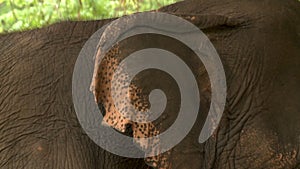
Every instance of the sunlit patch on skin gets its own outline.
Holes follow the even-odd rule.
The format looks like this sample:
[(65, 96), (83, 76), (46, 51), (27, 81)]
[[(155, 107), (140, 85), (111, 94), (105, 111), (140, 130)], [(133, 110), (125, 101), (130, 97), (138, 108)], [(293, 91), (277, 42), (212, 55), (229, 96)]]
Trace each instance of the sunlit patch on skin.
[(42, 151), (44, 149), (40, 146), (38, 146), (37, 149), (38, 151)]
[(276, 135), (270, 133), (267, 135), (259, 130), (255, 129), (246, 129), (241, 133), (240, 140), (240, 149), (238, 149), (240, 157), (237, 157), (237, 159), (241, 159), (245, 158), (247, 160), (243, 161), (243, 166), (248, 166), (254, 168), (270, 168), (274, 169), (291, 168), (296, 168), (297, 164), (297, 153), (296, 149), (291, 151), (283, 152), (282, 147), (274, 147), (276, 144)]

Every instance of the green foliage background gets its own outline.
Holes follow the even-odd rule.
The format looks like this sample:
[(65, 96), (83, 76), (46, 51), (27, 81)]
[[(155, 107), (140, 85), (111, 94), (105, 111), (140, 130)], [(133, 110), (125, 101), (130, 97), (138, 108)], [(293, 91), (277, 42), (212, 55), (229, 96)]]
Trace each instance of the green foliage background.
[(101, 19), (115, 17), (133, 13), (138, 12), (156, 9), (165, 5), (169, 4), (174, 3), (179, 0), (0, 0), (0, 33), (32, 29), (37, 28), (51, 24), (57, 22), (64, 20), (88, 20)]

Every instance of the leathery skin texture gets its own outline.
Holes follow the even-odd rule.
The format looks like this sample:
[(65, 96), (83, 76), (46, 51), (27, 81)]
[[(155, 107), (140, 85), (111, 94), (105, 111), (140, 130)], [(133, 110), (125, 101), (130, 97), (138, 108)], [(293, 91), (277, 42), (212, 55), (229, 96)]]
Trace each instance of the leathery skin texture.
[[(197, 140), (210, 102), (210, 88), (204, 66), (197, 69), (200, 85), (200, 92), (203, 97), (197, 121), (188, 136), (171, 150), (169, 154), (151, 160), (162, 166), (162, 160), (168, 169), (238, 169), (242, 168), (287, 169), (299, 169), (300, 117), (300, 55), (300, 3), (295, 0), (282, 1), (278, 0), (250, 1), (226, 0), (222, 1), (210, 0), (192, 0), (181, 2), (159, 9), (160, 12), (165, 12), (179, 16), (193, 23), (205, 33), (213, 44), (219, 54), (225, 70), (228, 90), (226, 104), (226, 108), (221, 121), (213, 136), (203, 144), (199, 144)], [(76, 59), (83, 45), (93, 33), (111, 20), (100, 20), (102, 21), (64, 22), (40, 29), (29, 31), (0, 35), (0, 91), (1, 95), (0, 106), (0, 168), (28, 168), (32, 169), (46, 168), (137, 169), (158, 168), (155, 164), (139, 159), (124, 158), (110, 153), (102, 149), (90, 140), (81, 127), (76, 117), (72, 101), (72, 73)], [(169, 92), (169, 97), (174, 105), (167, 107), (166, 118), (155, 124), (156, 132), (163, 132), (176, 118), (178, 92)], [(148, 90), (140, 91), (141, 86), (148, 85), (141, 82), (145, 80), (136, 79), (133, 85), (132, 95), (141, 103), (135, 103), (137, 107), (147, 108), (147, 100), (134, 94), (141, 93), (147, 94)], [(159, 84), (155, 82), (155, 77), (160, 76), (153, 74), (152, 84), (165, 88), (170, 80), (167, 75), (162, 77)], [(137, 39), (130, 43), (120, 45), (121, 50), (126, 51), (128, 46), (134, 44), (138, 47), (143, 44)], [(107, 123), (117, 130), (130, 122)], [(137, 136), (150, 131), (146, 130), (140, 133), (136, 130)], [(116, 116), (117, 114), (108, 112), (106, 118), (111, 115)], [(168, 85), (171, 89), (176, 91), (176, 86)], [(110, 104), (105, 101), (104, 105)]]

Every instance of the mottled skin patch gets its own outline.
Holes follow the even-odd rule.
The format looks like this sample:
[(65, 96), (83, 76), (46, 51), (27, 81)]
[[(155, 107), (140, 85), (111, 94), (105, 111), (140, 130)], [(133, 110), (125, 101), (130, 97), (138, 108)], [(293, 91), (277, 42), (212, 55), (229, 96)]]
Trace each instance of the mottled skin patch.
[[(94, 71), (94, 77), (91, 85), (91, 89), (95, 97), (95, 101), (103, 106), (103, 111), (106, 111), (103, 119), (103, 123), (121, 132), (126, 132), (127, 127), (130, 126), (132, 127), (134, 140), (142, 149), (148, 149), (150, 145), (159, 145), (159, 140), (156, 136), (160, 133), (156, 126), (152, 123), (141, 123), (142, 117), (137, 117), (139, 122), (135, 122), (131, 121), (129, 104), (128, 106), (122, 98), (126, 96), (130, 98), (132, 105), (138, 110), (143, 112), (147, 112), (150, 106), (147, 95), (143, 94), (143, 90), (139, 88), (132, 82), (128, 91), (124, 86), (124, 82), (128, 80), (128, 76), (123, 72), (116, 73), (116, 69), (121, 61), (118, 56), (121, 52), (117, 44), (107, 52), (102, 61), (96, 68), (98, 69)], [(145, 158), (145, 161), (148, 165), (158, 169), (169, 169), (170, 165), (168, 161), (168, 155), (170, 155), (170, 152), (166, 152), (159, 155)], [(112, 86), (112, 82), (113, 76), (117, 76), (121, 77), (116, 86)], [(116, 91), (117, 97), (122, 99), (113, 100), (112, 95), (112, 90)], [(151, 147), (151, 154), (160, 151), (158, 148)], [(152, 137), (148, 143), (141, 141), (141, 138), (148, 138)], [(116, 106), (121, 107), (122, 110), (117, 110)], [(99, 50), (98, 55), (101, 54)], [(119, 113), (122, 111), (123, 114)]]
[[(255, 168), (270, 168), (277, 169), (292, 168), (296, 168), (297, 162), (296, 155), (297, 157), (297, 152), (295, 149), (290, 151), (282, 152), (282, 150), (278, 150), (280, 146), (276, 144), (277, 140), (276, 135), (273, 133), (266, 134), (256, 129), (251, 128), (242, 131), (240, 135), (240, 147), (243, 147), (242, 151), (238, 149), (240, 157), (247, 159), (243, 162), (244, 167), (249, 167), (251, 166)], [(274, 147), (274, 145), (277, 146), (278, 147)]]

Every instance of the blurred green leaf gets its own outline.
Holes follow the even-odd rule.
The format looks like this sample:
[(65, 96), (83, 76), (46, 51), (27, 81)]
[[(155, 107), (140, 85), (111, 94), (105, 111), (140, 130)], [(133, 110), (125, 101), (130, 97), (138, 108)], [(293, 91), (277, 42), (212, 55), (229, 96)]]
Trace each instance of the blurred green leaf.
[(0, 0), (0, 33), (5, 32), (20, 31), (24, 30), (37, 28), (51, 24), (57, 22), (65, 20), (88, 20), (101, 19), (121, 16), (126, 14), (130, 14), (136, 12), (146, 11), (156, 9), (162, 6), (170, 4), (175, 2), (179, 0), (175, 0), (129, 0)]

